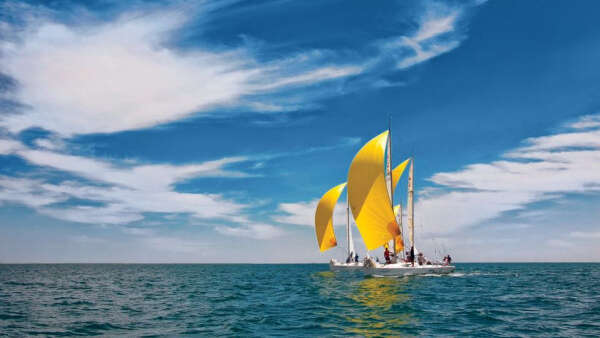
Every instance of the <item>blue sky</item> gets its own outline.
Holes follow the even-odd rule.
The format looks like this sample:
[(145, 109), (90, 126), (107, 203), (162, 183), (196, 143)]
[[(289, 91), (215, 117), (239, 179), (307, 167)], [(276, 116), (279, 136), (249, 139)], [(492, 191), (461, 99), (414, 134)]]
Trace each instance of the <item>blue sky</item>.
[[(313, 230), (314, 208), (319, 197), (332, 186), (345, 181), (350, 161), (362, 144), (388, 127), (388, 115), (392, 115), (394, 163), (415, 156), (417, 246), (431, 256), (448, 252), (460, 261), (599, 261), (600, 199), (600, 30), (596, 16), (600, 6), (596, 1), (557, 2), (533, 1), (381, 1), (375, 5), (359, 1), (280, 1), (172, 2), (154, 1), (19, 2), (0, 2), (0, 262), (326, 262), (331, 256), (343, 257), (344, 246), (319, 254)], [(343, 225), (343, 204), (336, 209), (336, 224)], [(405, 178), (400, 184), (401, 197), (407, 191)], [(357, 238), (359, 253), (364, 254), (364, 244)], [(335, 227), (341, 243), (343, 228)]]

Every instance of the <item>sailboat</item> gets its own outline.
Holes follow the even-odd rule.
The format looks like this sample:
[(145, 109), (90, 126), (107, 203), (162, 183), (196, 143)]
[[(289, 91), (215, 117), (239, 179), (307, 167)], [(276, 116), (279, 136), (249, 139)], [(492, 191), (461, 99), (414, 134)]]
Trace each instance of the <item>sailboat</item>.
[[(321, 252), (328, 250), (338, 245), (333, 226), (333, 221), (334, 209), (347, 183), (345, 182), (335, 186), (326, 192), (321, 198), (317, 206), (315, 214), (315, 227), (317, 243)], [(331, 270), (362, 269), (364, 265), (364, 261), (359, 261), (354, 246), (350, 210), (349, 197), (349, 193), (346, 194), (346, 229), (347, 253), (345, 261), (339, 261), (333, 258), (329, 262)], [(395, 168), (392, 172), (395, 173), (394, 185), (397, 183), (409, 160), (406, 160)], [(397, 211), (400, 206), (395, 206)]]
[[(402, 276), (406, 275), (450, 273), (455, 270), (454, 266), (437, 263), (432, 263), (416, 250), (414, 240), (414, 188), (413, 184), (414, 172), (414, 160), (410, 157), (395, 169), (391, 171), (391, 128), (366, 143), (356, 155), (350, 167), (347, 182), (349, 203), (358, 228), (368, 250), (372, 250), (384, 246), (388, 247), (391, 241), (393, 259), (383, 264), (368, 256), (364, 263), (365, 274), (379, 276)], [(410, 162), (408, 182), (408, 225), (411, 262), (403, 261), (400, 256), (404, 256), (404, 242), (402, 229), (398, 222), (397, 216), (402, 217), (401, 206), (393, 207), (393, 197), (395, 188), (406, 166)], [(415, 262), (414, 252), (419, 253), (419, 260)]]

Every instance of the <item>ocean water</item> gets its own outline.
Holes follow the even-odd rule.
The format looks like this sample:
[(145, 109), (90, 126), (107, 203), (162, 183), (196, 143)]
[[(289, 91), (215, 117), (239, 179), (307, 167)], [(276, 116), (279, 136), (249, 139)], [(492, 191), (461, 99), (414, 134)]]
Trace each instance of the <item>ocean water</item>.
[(438, 335), (461, 336), (600, 336), (600, 264), (533, 264), (457, 264), (457, 271), (450, 275), (395, 278), (368, 278), (359, 273), (332, 273), (325, 264), (290, 265), (204, 265), (60, 264), (0, 265), (0, 333), (12, 336), (35, 335), (175, 335), (192, 334), (203, 336), (430, 336)]

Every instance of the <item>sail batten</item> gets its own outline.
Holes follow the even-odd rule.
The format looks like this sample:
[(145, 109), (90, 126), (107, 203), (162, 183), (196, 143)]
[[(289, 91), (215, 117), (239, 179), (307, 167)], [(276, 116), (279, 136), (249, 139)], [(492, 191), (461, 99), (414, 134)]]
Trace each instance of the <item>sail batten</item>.
[(333, 228), (333, 214), (335, 206), (342, 192), (346, 185), (346, 181), (332, 188), (323, 195), (317, 206), (315, 214), (315, 228), (317, 240), (320, 251), (324, 251), (336, 246), (337, 246), (337, 242)]
[(383, 245), (392, 239), (397, 240), (400, 234), (393, 210), (386, 182), (386, 176), (384, 164), (386, 147), (388, 140), (389, 132), (385, 131), (371, 140), (361, 148), (353, 160), (348, 175), (348, 195), (350, 206), (358, 228), (368, 250), (373, 250)]

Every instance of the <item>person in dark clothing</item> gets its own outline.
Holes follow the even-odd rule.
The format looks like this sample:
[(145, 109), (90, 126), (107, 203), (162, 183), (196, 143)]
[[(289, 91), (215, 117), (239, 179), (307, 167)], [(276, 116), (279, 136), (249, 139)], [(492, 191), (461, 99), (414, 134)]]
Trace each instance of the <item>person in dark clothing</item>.
[(359, 262), (359, 258), (358, 254), (355, 254), (355, 258), (354, 256), (355, 260), (355, 262), (358, 263)]
[(384, 253), (384, 257), (386, 262), (386, 264), (391, 264), (390, 253), (386, 245)]
[(411, 246), (410, 253), (410, 261), (412, 266), (414, 266), (415, 257), (414, 252), (414, 248), (415, 247)]
[(447, 264), (450, 265), (452, 260), (451, 256), (449, 255), (447, 255)]

